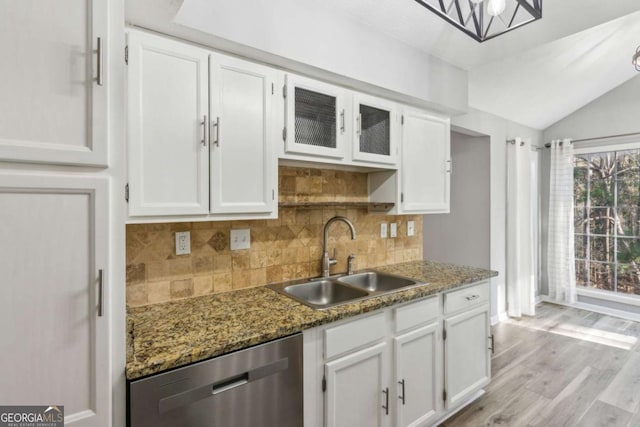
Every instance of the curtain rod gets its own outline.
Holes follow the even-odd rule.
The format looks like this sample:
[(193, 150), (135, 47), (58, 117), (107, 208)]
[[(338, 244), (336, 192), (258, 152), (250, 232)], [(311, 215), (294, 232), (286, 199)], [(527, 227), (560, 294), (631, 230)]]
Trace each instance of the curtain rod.
[[(623, 137), (640, 135), (640, 132), (633, 132), (635, 133), (630, 133), (613, 135), (598, 137), (580, 139), (576, 139), (571, 141), (572, 143), (581, 142), (585, 142), (604, 139), (609, 139)], [(551, 144), (546, 142), (545, 147), (546, 148), (550, 148)], [(562, 142), (559, 144), (562, 145)]]

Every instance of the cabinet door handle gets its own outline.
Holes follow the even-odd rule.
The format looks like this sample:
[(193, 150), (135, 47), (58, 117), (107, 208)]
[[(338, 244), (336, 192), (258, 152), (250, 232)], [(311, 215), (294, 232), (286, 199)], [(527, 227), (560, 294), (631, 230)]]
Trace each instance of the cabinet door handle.
[(208, 137), (208, 133), (209, 123), (207, 119), (207, 115), (203, 115), (203, 120), (201, 124), (203, 125), (203, 137), (201, 141), (202, 145), (205, 146), (207, 145)]
[(99, 268), (98, 275), (98, 302), (97, 313), (98, 317), (102, 317), (103, 316), (104, 294), (104, 277), (103, 270)]
[(446, 162), (448, 166), (446, 172), (448, 173), (452, 173), (452, 160), (447, 160)]
[(97, 37), (97, 75), (96, 77), (97, 85), (102, 86), (103, 84), (103, 54), (102, 39), (101, 37)]
[(215, 135), (214, 144), (218, 147), (219, 147), (220, 139), (220, 117), (216, 117), (216, 120), (214, 124), (215, 130), (216, 128)]
[(402, 380), (398, 382), (401, 386), (401, 394), (399, 397), (399, 398), (402, 402), (403, 405), (405, 405), (405, 381), (403, 378)]
[(495, 348), (494, 335), (492, 334), (489, 338), (491, 341), (491, 345), (489, 349), (490, 349), (492, 354), (496, 353), (495, 352)]
[(359, 113), (356, 119), (357, 123), (357, 134), (360, 135), (361, 135), (362, 131), (362, 117)]
[(342, 109), (340, 115), (341, 122), (340, 129), (342, 134), (344, 134), (345, 130), (345, 111), (346, 110)]
[(388, 415), (389, 413), (389, 388), (387, 387), (386, 389), (382, 390), (382, 392), (385, 396), (385, 405), (382, 406), (383, 409), (385, 409), (385, 415)]
[(480, 298), (480, 295), (476, 294), (468, 296), (465, 297), (467, 301), (472, 301), (477, 299)]

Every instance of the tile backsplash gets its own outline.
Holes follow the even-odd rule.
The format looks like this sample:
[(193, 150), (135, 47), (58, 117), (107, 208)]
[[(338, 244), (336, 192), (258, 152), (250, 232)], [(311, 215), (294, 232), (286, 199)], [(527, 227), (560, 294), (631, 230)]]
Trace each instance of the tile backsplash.
[[(340, 222), (332, 224), (330, 231), (329, 248), (331, 256), (335, 252), (338, 263), (332, 267), (332, 273), (346, 272), (347, 256), (352, 253), (356, 255), (355, 268), (360, 269), (394, 263), (422, 259), (422, 215), (394, 216), (368, 213), (366, 209), (326, 208), (281, 208), (275, 220), (222, 221), (152, 224), (131, 224), (126, 226), (126, 271), (127, 305), (137, 306), (248, 287), (294, 279), (317, 276), (321, 273), (322, 239), (323, 227), (327, 220), (336, 215), (345, 215), (355, 224), (357, 238), (352, 241), (347, 226)], [(367, 201), (367, 177), (365, 173), (286, 167), (280, 166), (279, 171), (279, 197), (281, 202), (303, 201), (308, 202)], [(233, 251), (229, 249), (230, 229), (250, 228), (251, 249)], [(191, 231), (191, 253), (187, 255), (175, 255), (175, 236), (176, 231)], [(398, 232), (395, 238), (380, 239), (380, 227), (382, 223), (396, 223)], [(409, 238), (406, 232), (409, 219), (415, 221), (415, 235)]]

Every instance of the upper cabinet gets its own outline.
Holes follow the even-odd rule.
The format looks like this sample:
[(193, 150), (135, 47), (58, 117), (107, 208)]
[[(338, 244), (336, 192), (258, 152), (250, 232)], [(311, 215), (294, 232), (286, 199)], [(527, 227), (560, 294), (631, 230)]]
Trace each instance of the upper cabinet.
[(395, 104), (386, 100), (357, 93), (353, 93), (353, 138), (352, 145), (354, 162), (369, 162), (395, 165), (397, 161), (398, 143), (398, 133), (399, 115)]
[(450, 126), (449, 119), (434, 116), (423, 111), (411, 109), (405, 109), (403, 115), (402, 142), (402, 161), (400, 173), (401, 198), (400, 202), (403, 213), (449, 213), (450, 176), (451, 172), (450, 143)]
[(285, 141), (285, 153), (300, 154), (341, 159), (345, 158), (346, 128), (346, 91), (341, 88), (314, 80), (288, 74), (286, 78), (286, 84), (283, 92), (285, 97), (285, 127), (283, 133), (283, 137)]
[(130, 32), (128, 36), (129, 57), (128, 62), (128, 120), (130, 215), (175, 215), (206, 214), (209, 210), (209, 191), (208, 100), (208, 51), (164, 38), (138, 32)]
[(129, 53), (128, 72), (129, 102), (128, 123), (129, 173), (129, 215), (144, 220), (176, 220), (267, 218), (276, 216), (276, 199), (277, 165), (272, 146), (273, 138), (272, 114), (275, 86), (273, 70), (241, 60), (219, 55), (202, 48), (137, 31), (130, 31), (128, 38)]
[(108, 79), (106, 63), (108, 44), (107, 30), (108, 0), (70, 0), (61, 7), (59, 3), (34, 0), (22, 0), (2, 8), (0, 15), (0, 50), (6, 60), (0, 61), (0, 91), (3, 100), (0, 104), (0, 160), (56, 164), (108, 166), (107, 136), (107, 89)]

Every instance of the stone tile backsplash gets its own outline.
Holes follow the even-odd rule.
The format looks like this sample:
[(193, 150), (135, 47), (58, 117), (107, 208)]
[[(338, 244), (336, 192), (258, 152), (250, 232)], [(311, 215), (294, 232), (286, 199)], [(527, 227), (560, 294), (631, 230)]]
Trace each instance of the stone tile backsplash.
[[(359, 269), (395, 263), (422, 259), (422, 215), (400, 216), (369, 214), (366, 209), (326, 208), (309, 209), (293, 208), (280, 208), (278, 218), (273, 220), (227, 221), (151, 224), (131, 224), (126, 226), (126, 271), (127, 305), (137, 306), (248, 287), (294, 279), (317, 276), (321, 273), (322, 237), (323, 225), (331, 216), (344, 215), (353, 221), (358, 237), (352, 242), (347, 226), (341, 222), (331, 225), (329, 244), (330, 254), (335, 249), (338, 263), (332, 267), (332, 273), (345, 272), (348, 254), (356, 254), (355, 267)], [(367, 201), (367, 177), (365, 173), (284, 167), (279, 168), (279, 201)], [(230, 230), (235, 228), (250, 228), (251, 248), (247, 250), (229, 251)], [(176, 231), (191, 231), (191, 254), (175, 256), (175, 235)], [(379, 232), (381, 223), (397, 223), (399, 235), (395, 238), (380, 239)], [(415, 221), (416, 234), (410, 238), (406, 234), (406, 225), (409, 220)]]

